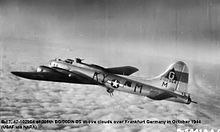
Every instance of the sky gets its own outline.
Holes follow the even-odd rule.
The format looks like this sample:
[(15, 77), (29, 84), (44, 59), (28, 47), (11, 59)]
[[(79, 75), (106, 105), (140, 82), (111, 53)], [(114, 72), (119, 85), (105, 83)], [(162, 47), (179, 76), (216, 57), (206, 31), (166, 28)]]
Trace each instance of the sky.
[[(173, 0), (139, 0), (135, 1), (129, 0), (67, 0), (63, 1), (55, 0), (17, 0), (13, 1), (7, 0), (0, 0), (0, 29), (1, 27), (0, 35), (3, 52), (8, 52), (5, 50), (24, 50), (24, 47), (29, 47), (26, 49), (36, 53), (36, 56), (41, 58), (50, 59), (49, 57), (72, 57), (77, 56), (87, 58), (93, 60), (91, 56), (101, 62), (108, 60), (113, 60), (119, 63), (129, 57), (134, 60), (140, 60), (136, 62), (141, 62), (152, 56), (162, 58), (164, 57), (172, 60), (189, 60), (213, 63), (220, 63), (220, 28), (218, 23), (220, 22), (220, 2), (217, 0), (187, 0), (183, 1)], [(122, 57), (117, 57), (119, 53)]]
[[(198, 119), (203, 120), (201, 124), (188, 126), (182, 125), (89, 125), (82, 126), (74, 125), (43, 125), (39, 127), (46, 130), (87, 131), (151, 131), (155, 130), (162, 131), (176, 131), (176, 128), (214, 128), (219, 129), (219, 109), (220, 103), (219, 92), (220, 82), (219, 84), (220, 71), (219, 67), (220, 61), (220, 0), (0, 0), (0, 91), (1, 97), (0, 102), (0, 111), (2, 119), (38, 119), (47, 117), (53, 119), (87, 119), (102, 120), (109, 119), (113, 120), (134, 119), (170, 120), (177, 119)], [(189, 67), (190, 72), (189, 89), (192, 99), (199, 102), (197, 105), (193, 104), (187, 105), (164, 101), (156, 101), (138, 96), (120, 92), (115, 92), (114, 97), (110, 97), (104, 88), (97, 86), (91, 86), (35, 81), (20, 78), (15, 76), (10, 73), (12, 71), (33, 71), (40, 65), (47, 65), (49, 60), (56, 58), (72, 58), (79, 57), (84, 58), (86, 63), (93, 63), (107, 67), (129, 65), (137, 67), (140, 70), (134, 75), (140, 77), (153, 77), (161, 73), (172, 63), (179, 60), (184, 61)]]

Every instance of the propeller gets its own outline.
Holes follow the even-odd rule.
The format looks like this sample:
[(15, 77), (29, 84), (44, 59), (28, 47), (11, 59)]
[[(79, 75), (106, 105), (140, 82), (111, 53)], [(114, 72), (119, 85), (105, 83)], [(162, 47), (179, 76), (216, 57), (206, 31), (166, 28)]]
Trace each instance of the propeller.
[(188, 102), (190, 103), (199, 104), (197, 102), (192, 100), (190, 96), (188, 96)]
[(191, 101), (192, 103), (197, 104), (199, 103), (195, 101)]

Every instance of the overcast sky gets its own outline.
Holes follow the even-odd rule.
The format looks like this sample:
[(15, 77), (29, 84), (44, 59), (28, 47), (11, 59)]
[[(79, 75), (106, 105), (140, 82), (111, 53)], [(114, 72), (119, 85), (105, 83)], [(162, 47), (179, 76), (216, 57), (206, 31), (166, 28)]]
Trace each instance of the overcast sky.
[[(123, 56), (133, 56), (133, 59), (141, 58), (143, 59), (148, 56), (169, 57), (176, 59), (203, 61), (214, 63), (220, 63), (220, 1), (216, 0), (157, 0), (64, 0), (13, 0), (0, 0), (0, 32), (1, 44), (9, 49), (15, 47), (28, 47), (21, 44), (14, 43), (10, 45), (5, 43), (6, 40), (31, 40), (36, 41), (33, 49), (29, 45), (29, 50), (33, 50), (38, 46), (39, 56), (43, 54), (44, 57), (55, 55), (52, 53), (48, 53), (47, 47), (54, 47), (63, 48), (68, 49), (73, 53), (68, 55), (71, 57), (78, 54), (73, 54), (77, 48), (81, 52), (80, 56), (94, 56), (95, 59), (101, 55), (106, 59), (110, 56), (114, 56), (120, 54)], [(63, 51), (56, 51), (61, 58), (68, 53)]]

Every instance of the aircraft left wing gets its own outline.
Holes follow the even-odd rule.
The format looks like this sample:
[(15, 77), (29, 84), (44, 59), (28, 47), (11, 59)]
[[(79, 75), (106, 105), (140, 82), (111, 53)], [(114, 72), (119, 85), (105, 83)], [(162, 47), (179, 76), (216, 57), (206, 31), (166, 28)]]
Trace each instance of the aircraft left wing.
[(105, 68), (106, 71), (113, 74), (126, 75), (128, 76), (138, 71), (138, 69), (134, 67), (130, 66), (124, 66), (120, 67), (116, 67), (110, 68)]
[(53, 70), (46, 72), (19, 72), (15, 71), (11, 72), (13, 74), (17, 76), (29, 79), (38, 80), (46, 81), (61, 82), (71, 83), (82, 84), (96, 84), (98, 83), (94, 81), (90, 78), (85, 75), (78, 72), (71, 71), (71, 72), (66, 70), (60, 69), (53, 69)]

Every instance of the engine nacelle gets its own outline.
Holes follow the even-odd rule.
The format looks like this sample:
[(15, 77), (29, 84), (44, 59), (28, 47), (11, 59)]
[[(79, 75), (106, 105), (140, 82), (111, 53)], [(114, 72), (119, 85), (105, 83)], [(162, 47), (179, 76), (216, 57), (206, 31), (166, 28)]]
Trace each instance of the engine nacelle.
[(73, 76), (72, 75), (69, 71), (61, 68), (55, 67), (51, 68), (46, 66), (40, 66), (37, 68), (37, 72), (51, 72), (55, 73), (53, 72), (58, 73), (65, 75), (69, 77)]
[(46, 66), (40, 66), (37, 68), (37, 72), (55, 72), (55, 70)]
[(67, 76), (70, 77), (72, 76), (71, 72), (65, 69), (64, 69), (57, 67), (53, 67), (53, 71), (54, 70), (57, 72)]

